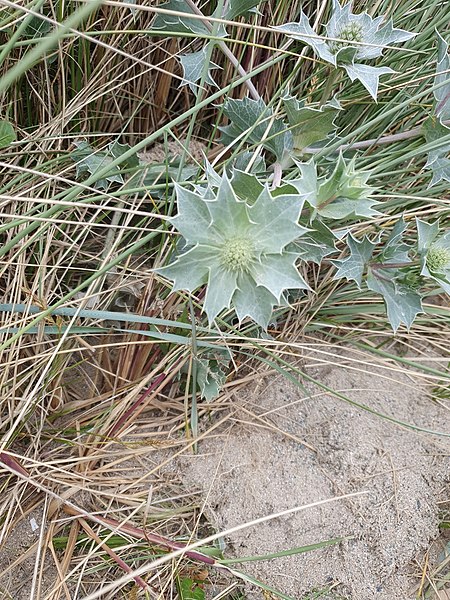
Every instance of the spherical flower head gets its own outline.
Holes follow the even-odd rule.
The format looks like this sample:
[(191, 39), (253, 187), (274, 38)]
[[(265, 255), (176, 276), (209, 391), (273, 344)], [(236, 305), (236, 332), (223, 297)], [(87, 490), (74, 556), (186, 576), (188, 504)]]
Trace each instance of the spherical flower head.
[[(351, 46), (351, 42), (362, 42), (364, 37), (361, 25), (355, 22), (351, 22), (346, 25), (339, 33), (336, 37), (341, 39), (338, 41), (331, 41), (329, 44), (330, 50), (334, 53), (336, 53), (343, 48)], [(347, 43), (343, 40), (346, 40), (350, 43)]]
[(250, 239), (240, 237), (236, 237), (226, 241), (221, 250), (221, 263), (223, 267), (230, 271), (234, 271), (247, 272), (255, 257), (254, 245)]
[(430, 272), (437, 272), (442, 271), (449, 267), (450, 267), (450, 250), (446, 248), (434, 245), (432, 245), (428, 251), (426, 259), (426, 265)]

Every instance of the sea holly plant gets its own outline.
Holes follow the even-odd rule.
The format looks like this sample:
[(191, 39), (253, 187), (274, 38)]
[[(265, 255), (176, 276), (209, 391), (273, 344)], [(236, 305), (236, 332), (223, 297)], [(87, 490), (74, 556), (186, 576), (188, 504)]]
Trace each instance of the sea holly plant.
[(383, 15), (374, 19), (366, 13), (356, 14), (351, 13), (352, 5), (351, 1), (343, 6), (337, 0), (333, 0), (333, 12), (330, 20), (325, 28), (326, 36), (321, 37), (313, 30), (306, 15), (301, 11), (299, 22), (291, 22), (274, 28), (294, 38), (301, 41), (310, 46), (318, 57), (334, 66), (343, 68), (352, 81), (359, 80), (376, 101), (380, 76), (394, 71), (389, 67), (368, 65), (361, 61), (374, 59), (381, 56), (385, 47), (411, 39), (416, 34), (400, 29), (393, 28), (392, 19), (383, 25), (385, 19)]
[(305, 196), (307, 202), (312, 207), (311, 220), (315, 219), (317, 215), (331, 219), (342, 219), (350, 216), (369, 217), (381, 214), (374, 207), (380, 204), (371, 194), (376, 190), (366, 183), (371, 173), (355, 170), (355, 159), (346, 162), (341, 154), (330, 177), (318, 176), (316, 164), (313, 159), (306, 163), (296, 163), (302, 178), (289, 181), (290, 185), (296, 188), (299, 193)]
[(437, 32), (437, 39), (438, 53), (436, 71), (436, 83), (446, 84), (434, 90), (434, 103), (433, 112), (423, 124), (423, 133), (427, 142), (434, 142), (448, 137), (448, 142), (435, 150), (429, 152), (427, 161), (425, 168), (432, 169), (432, 177), (429, 188), (443, 180), (450, 183), (450, 159), (446, 157), (450, 151), (450, 127), (448, 126), (450, 118), (450, 57), (448, 53), (448, 45), (440, 34)]
[(420, 274), (433, 280), (450, 295), (450, 230), (443, 235), (439, 235), (439, 226), (438, 221), (432, 224), (416, 219), (418, 235), (418, 251), (420, 258), (421, 270)]
[[(214, 22), (213, 26), (208, 19), (192, 18), (193, 14), (197, 17), (203, 15), (195, 3), (184, 0), (170, 0), (159, 7), (164, 10), (169, 10), (179, 14), (158, 13), (152, 26), (154, 30), (159, 30), (163, 32), (193, 35), (207, 39), (212, 36), (220, 41), (213, 39), (206, 42), (200, 50), (194, 52), (178, 55), (183, 71), (183, 79), (180, 86), (188, 85), (195, 94), (198, 88), (198, 83), (205, 74), (204, 83), (216, 86), (211, 71), (220, 67), (210, 60), (211, 53), (217, 44), (230, 58), (231, 53), (219, 39), (228, 36), (223, 23)], [(214, 18), (221, 18), (228, 21), (255, 11), (261, 0), (230, 0), (217, 3), (215, 9), (210, 15)]]
[(274, 197), (265, 185), (252, 205), (239, 199), (228, 177), (224, 173), (214, 198), (208, 198), (177, 185), (178, 214), (170, 220), (174, 226), (183, 237), (186, 246), (183, 252), (170, 264), (155, 271), (173, 282), (173, 290), (187, 290), (191, 292), (207, 283), (206, 295), (203, 307), (211, 325), (221, 312), (233, 305), (239, 321), (249, 316), (264, 329), (268, 327), (274, 306), (284, 303), (284, 294), (288, 289), (308, 290), (309, 286), (297, 270), (298, 252), (288, 246), (306, 231), (298, 223), (304, 200), (299, 194), (287, 194)]

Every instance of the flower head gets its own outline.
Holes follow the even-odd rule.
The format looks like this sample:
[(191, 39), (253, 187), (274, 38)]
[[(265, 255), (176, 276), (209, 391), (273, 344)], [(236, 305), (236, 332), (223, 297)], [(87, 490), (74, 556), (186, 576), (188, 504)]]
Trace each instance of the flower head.
[(283, 195), (273, 198), (267, 187), (263, 188), (253, 204), (239, 200), (229, 179), (224, 175), (218, 181), (217, 193), (209, 187), (208, 198), (201, 195), (201, 191), (192, 192), (177, 185), (178, 214), (170, 220), (184, 238), (188, 249), (182, 252), (173, 262), (156, 271), (174, 282), (173, 290), (185, 289), (192, 292), (202, 284), (207, 284), (204, 308), (210, 323), (225, 309), (233, 305), (240, 321), (248, 316), (267, 329), (274, 305), (281, 303), (284, 291), (288, 289), (310, 289), (296, 269), (298, 254), (286, 248), (306, 230), (297, 224), (304, 201), (300, 195)]
[(450, 294), (450, 230), (439, 236), (439, 222), (428, 223), (416, 218), (416, 222), (418, 233), (418, 251), (422, 267), (421, 271), (421, 275), (432, 279), (439, 284), (444, 291)]
[(326, 27), (326, 38), (318, 36), (312, 28), (306, 15), (302, 12), (298, 23), (288, 23), (275, 28), (311, 46), (319, 57), (335, 66), (344, 68), (352, 81), (358, 79), (376, 100), (379, 78), (383, 74), (394, 72), (388, 67), (376, 67), (364, 64), (359, 61), (371, 59), (381, 56), (384, 48), (389, 45), (405, 41), (411, 38), (416, 34), (404, 30), (392, 28), (392, 19), (382, 26), (385, 17), (381, 16), (373, 19), (367, 13), (355, 14), (351, 13), (352, 3), (348, 3), (343, 6), (337, 0), (333, 0), (333, 12), (330, 20)]
[(449, 268), (450, 268), (450, 248), (440, 247), (434, 244), (430, 248), (426, 256), (426, 266), (430, 272), (442, 272)]

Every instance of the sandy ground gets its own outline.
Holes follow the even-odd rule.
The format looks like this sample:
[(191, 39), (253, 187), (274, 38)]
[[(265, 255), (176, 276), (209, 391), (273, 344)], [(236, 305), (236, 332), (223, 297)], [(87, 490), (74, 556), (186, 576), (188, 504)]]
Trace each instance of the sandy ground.
[[(271, 376), (251, 385), (231, 398), (229, 419), (201, 443), (197, 455), (182, 455), (160, 470), (162, 478), (184, 488), (188, 494), (199, 490), (207, 519), (218, 532), (258, 518), (327, 500), (331, 501), (240, 530), (225, 539), (227, 558), (267, 554), (341, 537), (348, 538), (341, 543), (302, 554), (235, 566), (290, 598), (302, 600), (414, 600), (420, 581), (426, 553), (438, 535), (439, 501), (449, 499), (450, 447), (449, 439), (406, 429), (334, 397), (312, 383), (302, 381), (303, 390), (282, 376)], [(410, 424), (436, 431), (449, 431), (444, 408), (433, 402), (424, 387), (406, 373), (366, 366), (349, 350), (340, 350), (333, 359), (341, 365), (332, 365), (327, 355), (314, 354), (309, 350), (310, 364), (305, 371), (327, 386), (376, 411)], [(29, 600), (42, 517), (41, 512), (36, 511), (23, 519), (0, 549), (0, 599)], [(154, 468), (158, 458), (152, 455), (147, 467), (142, 460), (125, 473), (131, 480)], [(43, 589), (57, 579), (48, 553), (43, 564)], [(247, 583), (244, 598), (250, 600), (276, 598)], [(223, 589), (223, 580), (207, 588), (207, 599), (217, 598)], [(204, 418), (201, 426), (209, 428), (215, 421)], [(43, 598), (46, 594), (36, 592), (32, 600)], [(344, 499), (339, 496), (357, 493), (362, 495)], [(83, 595), (75, 594), (71, 600), (81, 600)]]
[[(237, 410), (232, 428), (201, 444), (199, 456), (184, 457), (179, 463), (186, 487), (201, 485), (208, 514), (218, 528), (227, 529), (263, 516), (333, 498), (338, 498), (329, 504), (311, 508), (240, 531), (228, 539), (227, 556), (243, 557), (280, 551), (339, 537), (351, 537), (348, 541), (312, 552), (263, 562), (241, 564), (241, 569), (293, 598), (344, 598), (350, 600), (413, 600), (419, 584), (424, 553), (438, 534), (438, 501), (448, 493), (450, 447), (447, 439), (431, 436), (405, 429), (334, 398), (315, 386), (306, 382), (304, 391), (280, 376), (236, 399)], [(352, 362), (352, 368), (320, 367), (309, 369), (325, 385), (374, 410), (414, 425), (442, 431), (448, 430), (444, 412), (407, 375), (372, 369), (370, 373), (360, 364)], [(263, 593), (250, 586), (246, 598), (264, 598)], [(362, 491), (361, 496), (343, 500), (336, 497)], [(327, 588), (335, 590), (325, 595), (313, 595)], [(220, 590), (211, 590), (211, 597)]]

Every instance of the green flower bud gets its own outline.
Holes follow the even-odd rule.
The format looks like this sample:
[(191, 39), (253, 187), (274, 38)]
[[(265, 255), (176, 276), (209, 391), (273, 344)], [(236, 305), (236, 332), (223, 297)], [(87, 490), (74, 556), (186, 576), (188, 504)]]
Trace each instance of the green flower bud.
[(426, 266), (430, 272), (442, 271), (448, 267), (450, 267), (450, 249), (445, 248), (434, 245), (432, 245), (428, 251), (426, 258)]

